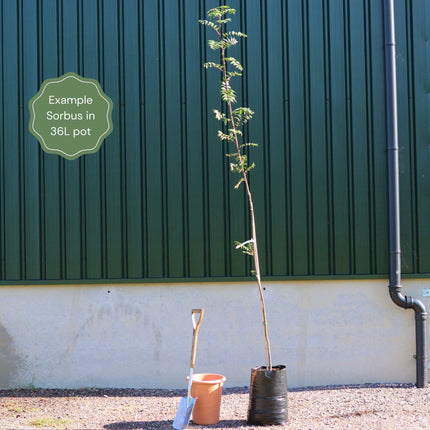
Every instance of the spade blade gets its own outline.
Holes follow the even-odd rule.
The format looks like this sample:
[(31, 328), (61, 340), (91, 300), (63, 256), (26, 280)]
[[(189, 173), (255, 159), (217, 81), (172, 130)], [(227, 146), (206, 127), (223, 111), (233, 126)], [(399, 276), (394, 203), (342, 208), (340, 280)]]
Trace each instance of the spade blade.
[(180, 401), (179, 407), (173, 424), (173, 428), (177, 430), (182, 430), (187, 428), (195, 403), (195, 399), (191, 397), (187, 398), (183, 396)]

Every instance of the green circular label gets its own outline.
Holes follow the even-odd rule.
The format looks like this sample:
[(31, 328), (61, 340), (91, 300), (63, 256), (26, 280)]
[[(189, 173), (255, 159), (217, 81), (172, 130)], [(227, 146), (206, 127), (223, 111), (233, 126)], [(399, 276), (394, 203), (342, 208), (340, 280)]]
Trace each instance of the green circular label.
[(75, 159), (82, 155), (98, 152), (103, 141), (113, 130), (112, 117), (113, 102), (102, 90), (99, 83), (93, 79), (84, 78), (73, 72), (69, 72), (57, 78), (48, 79), (43, 82), (39, 91), (29, 102), (30, 115), (29, 130), (39, 141), (43, 150), (48, 153), (58, 154), (69, 160)]

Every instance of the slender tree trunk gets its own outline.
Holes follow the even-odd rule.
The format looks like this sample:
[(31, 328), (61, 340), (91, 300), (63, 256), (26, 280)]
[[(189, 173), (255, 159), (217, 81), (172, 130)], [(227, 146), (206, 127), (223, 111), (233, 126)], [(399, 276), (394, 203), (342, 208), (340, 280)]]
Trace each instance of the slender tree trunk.
[[(264, 335), (266, 362), (266, 367), (268, 370), (272, 370), (271, 348), (268, 333), (266, 309), (261, 279), (261, 275), (259, 257), (254, 207), (250, 185), (248, 179), (248, 172), (242, 167), (241, 171), (246, 189), (251, 219), (253, 252), (255, 275), (256, 276), (259, 293), (262, 314)], [(237, 130), (233, 113), (232, 102), (227, 102), (232, 129), (234, 132), (235, 139), (234, 140), (240, 165), (244, 166), (242, 153), (241, 150), (237, 135)], [(227, 73), (227, 64), (225, 58), (225, 49), (221, 48), (222, 71), (224, 76), (224, 82), (230, 82)], [(222, 38), (222, 28), (220, 24), (219, 35), (221, 41)]]

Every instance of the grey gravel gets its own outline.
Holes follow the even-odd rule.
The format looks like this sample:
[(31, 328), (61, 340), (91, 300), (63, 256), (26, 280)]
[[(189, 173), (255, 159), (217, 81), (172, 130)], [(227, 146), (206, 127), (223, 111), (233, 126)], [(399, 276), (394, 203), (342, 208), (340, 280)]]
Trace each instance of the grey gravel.
[[(115, 389), (57, 390), (52, 389), (30, 389), (25, 390), (0, 390), (0, 429), (5, 430), (38, 429), (138, 429), (172, 429), (172, 424), (181, 397), (186, 395), (185, 390)], [(265, 427), (275, 430), (282, 429), (298, 430), (339, 429), (381, 430), (392, 429), (430, 429), (430, 388), (418, 389), (410, 384), (368, 384), (364, 385), (332, 386), (294, 389), (290, 389), (288, 395), (289, 422), (282, 426)], [(224, 388), (219, 424), (209, 426), (199, 426), (190, 422), (189, 429), (257, 429), (246, 425), (246, 418), (248, 402), (248, 388), (244, 387)]]

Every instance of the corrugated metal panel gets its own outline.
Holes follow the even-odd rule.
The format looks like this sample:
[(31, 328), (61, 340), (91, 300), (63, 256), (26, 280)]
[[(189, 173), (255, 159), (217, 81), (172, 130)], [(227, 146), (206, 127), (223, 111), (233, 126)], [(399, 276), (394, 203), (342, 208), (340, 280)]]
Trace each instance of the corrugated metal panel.
[(405, 113), (407, 103), (409, 142), (413, 142), (409, 149), (410, 157), (410, 164), (405, 172), (410, 175), (411, 190), (404, 190), (403, 197), (411, 195), (410, 213), (405, 214), (408, 210), (408, 206), (403, 205), (403, 217), (412, 216), (411, 224), (406, 226), (410, 232), (408, 239), (409, 243), (402, 242), (409, 247), (410, 251), (408, 263), (408, 270), (413, 273), (430, 273), (430, 226), (428, 221), (430, 212), (430, 177), (429, 173), (430, 157), (430, 107), (429, 103), (430, 83), (430, 52), (429, 48), (430, 32), (430, 6), (428, 1), (420, 1), (408, 10), (407, 31), (412, 34), (413, 43), (409, 42), (407, 52), (413, 60), (413, 67), (408, 63), (407, 78), (409, 97), (404, 99)]
[[(0, 120), (0, 281), (22, 281), (180, 279), (248, 276), (251, 263), (233, 248), (232, 241), (246, 239), (249, 226), (244, 194), (233, 190), (224, 148), (216, 141), (217, 124), (211, 110), (219, 106), (215, 73), (202, 69), (204, 58), (214, 56), (206, 47), (207, 34), (196, 22), (217, 1), (153, 0), (5, 0), (1, 3), (0, 88), (1, 111)], [(246, 133), (261, 146), (252, 153), (258, 167), (252, 174), (264, 268), (266, 277), (380, 275), (387, 272), (387, 241), (384, 80), (382, 6), (380, 2), (328, 0), (235, 0), (229, 4), (238, 9), (234, 26), (249, 34), (246, 43), (234, 54), (244, 63), (246, 79), (238, 85), (239, 99), (257, 112)], [(405, 272), (415, 274), (430, 272), (429, 183), (429, 47), (429, 6), (425, 0), (396, 0), (402, 190), (402, 230)], [(44, 153), (27, 129), (29, 117), (27, 104), (44, 80), (72, 71), (99, 81), (114, 103), (114, 129), (98, 153), (70, 161)]]

